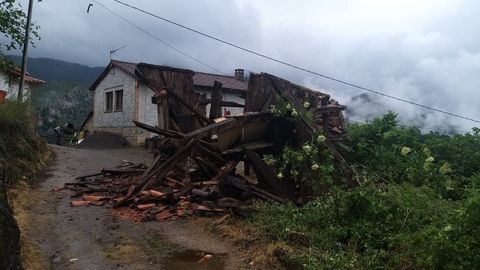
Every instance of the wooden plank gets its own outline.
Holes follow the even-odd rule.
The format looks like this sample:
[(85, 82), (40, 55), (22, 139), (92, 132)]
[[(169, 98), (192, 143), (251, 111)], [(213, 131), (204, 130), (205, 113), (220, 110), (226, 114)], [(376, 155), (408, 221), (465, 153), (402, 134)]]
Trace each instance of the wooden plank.
[(232, 160), (228, 162), (227, 161), (226, 165), (221, 168), (217, 173), (210, 181), (219, 182), (224, 179), (225, 175), (226, 176), (235, 168), (239, 161)]
[(212, 160), (217, 163), (221, 163), (222, 164), (226, 163), (226, 160), (220, 156), (220, 154), (205, 147), (200, 144), (199, 144), (197, 148), (199, 151), (199, 152), (203, 154)]
[(275, 193), (281, 197), (286, 198), (290, 200), (294, 200), (293, 188), (284, 180), (278, 179), (274, 171), (262, 160), (258, 154), (251, 150), (244, 149), (247, 159), (252, 165), (255, 171), (258, 178), (269, 187), (273, 189)]
[(264, 199), (274, 201), (283, 203), (287, 203), (289, 201), (282, 198), (268, 192), (255, 186), (250, 186), (251, 192), (260, 197)]
[(179, 150), (171, 157), (166, 161), (160, 165), (160, 154), (157, 158), (153, 164), (147, 169), (138, 182), (130, 187), (126, 196), (121, 199), (114, 204), (114, 208), (120, 206), (130, 200), (137, 191), (147, 190), (151, 187), (162, 181), (167, 174), (179, 160), (185, 157), (196, 143), (196, 140), (192, 139), (183, 147)]
[(132, 122), (138, 127), (148, 131), (154, 133), (164, 136), (174, 138), (184, 138), (185, 136), (185, 134), (175, 131), (166, 129), (162, 129), (148, 125), (148, 124), (143, 123), (133, 120)]
[(191, 139), (184, 147), (179, 150), (171, 157), (157, 168), (150, 173), (150, 177), (146, 179), (152, 178), (140, 189), (143, 190), (148, 189), (153, 186), (161, 182), (169, 171), (173, 168), (176, 163), (187, 156), (192, 148), (196, 145), (196, 139)]
[(222, 89), (223, 85), (219, 82), (218, 81), (214, 81), (214, 85), (213, 90), (211, 96), (211, 102), (209, 118), (213, 120), (222, 116), (222, 109), (220, 105), (220, 103), (222, 100)]
[(231, 148), (226, 150), (222, 152), (222, 155), (229, 155), (239, 153), (244, 151), (244, 149), (253, 150), (254, 150), (262, 149), (274, 146), (274, 143), (260, 142), (253, 142), (255, 143), (250, 143), (238, 146), (238, 147)]
[(205, 137), (210, 136), (217, 132), (220, 128), (225, 128), (229, 126), (233, 126), (238, 125), (238, 120), (235, 118), (228, 118), (226, 120), (212, 124), (209, 125), (198, 129), (186, 134), (186, 138), (189, 139), (200, 139)]
[(137, 65), (137, 69), (135, 72), (141, 81), (154, 91), (159, 92), (163, 90), (167, 91), (169, 96), (173, 97), (173, 99), (169, 99), (169, 109), (179, 110), (176, 108), (171, 108), (175, 101), (179, 103), (203, 123), (210, 124), (214, 122), (208, 118), (194, 107), (194, 101), (195, 97), (193, 89), (193, 72), (186, 70), (175, 69), (159, 66), (149, 65), (144, 63)]

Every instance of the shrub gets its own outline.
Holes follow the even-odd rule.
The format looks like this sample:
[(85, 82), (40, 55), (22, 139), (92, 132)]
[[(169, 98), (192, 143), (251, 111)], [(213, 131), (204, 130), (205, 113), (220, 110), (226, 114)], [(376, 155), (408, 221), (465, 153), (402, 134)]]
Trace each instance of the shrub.
[[(480, 187), (480, 136), (478, 128), (465, 135), (446, 136), (437, 133), (421, 134), (417, 129), (398, 126), (395, 114), (390, 113), (367, 124), (354, 124), (349, 128), (350, 140), (342, 146), (344, 155), (359, 169), (362, 181), (359, 187), (347, 188), (332, 181), (320, 192), (314, 188), (314, 199), (302, 207), (287, 204), (257, 203), (258, 212), (251, 222), (271, 240), (286, 243), (295, 248), (282, 262), (300, 269), (475, 269), (480, 268)], [(325, 173), (317, 175), (312, 172), (311, 164), (306, 164), (304, 160), (294, 163), (305, 150), (287, 147), (280, 157), (265, 157), (274, 160), (278, 171), (297, 170), (300, 177), (295, 178), (298, 184), (323, 183)], [(310, 158), (308, 162), (314, 162), (320, 166), (331, 165), (320, 160)]]
[(35, 119), (28, 103), (13, 101), (8, 101), (0, 106), (0, 168), (4, 169), (6, 177), (6, 184), (10, 185), (20, 179), (28, 177), (40, 168), (43, 163), (45, 154), (48, 150), (46, 142), (36, 134), (34, 125)]

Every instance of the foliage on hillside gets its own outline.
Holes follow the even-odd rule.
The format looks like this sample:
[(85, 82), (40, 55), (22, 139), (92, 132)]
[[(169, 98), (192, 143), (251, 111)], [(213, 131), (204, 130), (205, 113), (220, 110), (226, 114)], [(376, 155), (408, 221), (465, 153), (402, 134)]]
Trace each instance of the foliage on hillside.
[(6, 185), (10, 185), (21, 179), (26, 178), (36, 172), (43, 165), (48, 149), (46, 142), (35, 133), (34, 116), (30, 108), (29, 104), (15, 101), (8, 101), (0, 106), (0, 167), (5, 170)]
[(75, 82), (53, 81), (36, 89), (32, 97), (32, 103), (38, 116), (37, 123), (37, 131), (43, 136), (53, 135), (53, 129), (66, 123), (72, 123), (76, 129), (83, 123), (87, 115), (92, 109), (92, 95), (86, 86), (79, 85)]
[[(328, 186), (328, 190), (315, 191), (316, 198), (303, 207), (265, 203), (258, 203), (258, 212), (251, 224), (266, 234), (269, 239), (286, 244), (293, 249), (280, 259), (291, 269), (419, 269), (476, 269), (480, 267), (480, 189), (480, 130), (474, 129), (471, 134), (447, 136), (436, 133), (422, 134), (415, 128), (405, 128), (397, 125), (395, 114), (390, 113), (368, 124), (354, 124), (349, 127), (350, 141), (342, 147), (345, 156), (357, 167), (362, 177), (360, 186), (350, 189), (332, 180), (330, 171), (325, 171), (316, 176), (316, 182), (322, 187)], [(311, 167), (307, 170), (300, 170), (299, 175), (311, 175)]]
[[(88, 114), (92, 109), (92, 93), (87, 89), (103, 70), (103, 67), (89, 67), (84, 65), (48, 58), (29, 58), (28, 63), (28, 70), (31, 75), (46, 81), (46, 84), (34, 89), (32, 95), (32, 106), (38, 116), (37, 123), (37, 131), (43, 136), (54, 136), (53, 128), (68, 123), (72, 123), (77, 128), (82, 124)], [(10, 55), (8, 58), (18, 65), (21, 63), (21, 56)]]
[(24, 103), (13, 101), (8, 101), (0, 105), (0, 269), (22, 269), (20, 262), (20, 244), (19, 239), (20, 233), (6, 196), (6, 188), (11, 186), (19, 181), (27, 179), (33, 174), (39, 170), (46, 160), (48, 152), (47, 143), (35, 133), (34, 118), (28, 103)]

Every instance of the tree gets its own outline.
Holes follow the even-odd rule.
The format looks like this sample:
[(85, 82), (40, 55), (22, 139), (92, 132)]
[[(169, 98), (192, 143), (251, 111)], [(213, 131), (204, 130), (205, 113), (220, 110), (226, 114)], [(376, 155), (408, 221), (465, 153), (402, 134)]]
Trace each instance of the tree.
[[(22, 6), (14, 0), (4, 0), (0, 2), (0, 31), (2, 35), (0, 38), (0, 68), (7, 68), (11, 63), (5, 58), (5, 51), (8, 51), (21, 48), (23, 45), (23, 41), (25, 32), (26, 16), (25, 12), (22, 10)], [(31, 44), (34, 45), (33, 40), (39, 38), (38, 32), (39, 26), (32, 23), (31, 28), (32, 29), (31, 34), (32, 38), (30, 40)]]

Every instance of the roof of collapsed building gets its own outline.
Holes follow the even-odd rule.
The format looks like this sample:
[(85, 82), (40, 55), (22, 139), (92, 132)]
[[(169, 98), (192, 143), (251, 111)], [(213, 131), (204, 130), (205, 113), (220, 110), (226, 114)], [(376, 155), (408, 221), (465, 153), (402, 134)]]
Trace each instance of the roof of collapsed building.
[[(134, 70), (134, 75), (155, 92), (166, 91), (168, 105), (171, 110), (167, 117), (168, 124), (163, 127), (151, 126), (141, 122), (133, 121), (137, 127), (157, 135), (150, 143), (158, 153), (151, 165), (124, 163), (115, 168), (103, 169), (100, 173), (78, 177), (81, 183), (73, 183), (68, 187), (76, 192), (73, 197), (83, 196), (82, 200), (72, 201), (74, 206), (111, 204), (116, 212), (123, 212), (140, 220), (170, 220), (196, 213), (224, 213), (229, 209), (243, 216), (241, 208), (249, 198), (256, 198), (284, 203), (290, 201), (301, 204), (309, 200), (309, 191), (296, 186), (288, 172), (280, 177), (262, 157), (271, 154), (281, 154), (285, 146), (301, 147), (317, 136), (324, 136), (320, 143), (322, 149), (328, 149), (339, 166), (351, 176), (346, 184), (353, 186), (357, 185), (354, 170), (336, 149), (335, 142), (343, 139), (346, 132), (342, 112), (346, 107), (340, 105), (327, 94), (311, 90), (270, 74), (264, 73), (250, 75), (243, 114), (223, 117), (215, 116), (208, 118), (202, 113), (202, 105), (194, 91), (194, 73), (189, 70), (146, 64), (137, 64)], [(280, 115), (272, 112), (272, 106), (287, 102), (290, 111)], [(239, 162), (244, 162), (244, 168), (253, 168), (254, 174), (241, 174), (236, 170)], [(223, 106), (212, 98), (210, 110)], [(222, 90), (221, 83), (216, 82), (212, 95)], [(100, 179), (88, 179), (100, 175)]]
[[(195, 86), (204, 87), (208, 88), (213, 87), (215, 81), (222, 83), (224, 89), (235, 91), (239, 91), (246, 92), (248, 84), (246, 81), (237, 79), (233, 76), (222, 75), (202, 72), (190, 71), (194, 74), (193, 77), (193, 82)], [(111, 68), (116, 67), (130, 75), (136, 77), (135, 71), (138, 65), (143, 63), (136, 63), (114, 60), (113, 59), (110, 63), (100, 75), (94, 83), (90, 86), (90, 90), (94, 91), (98, 84), (103, 80), (110, 70)], [(150, 64), (144, 64), (147, 65), (152, 65)]]

